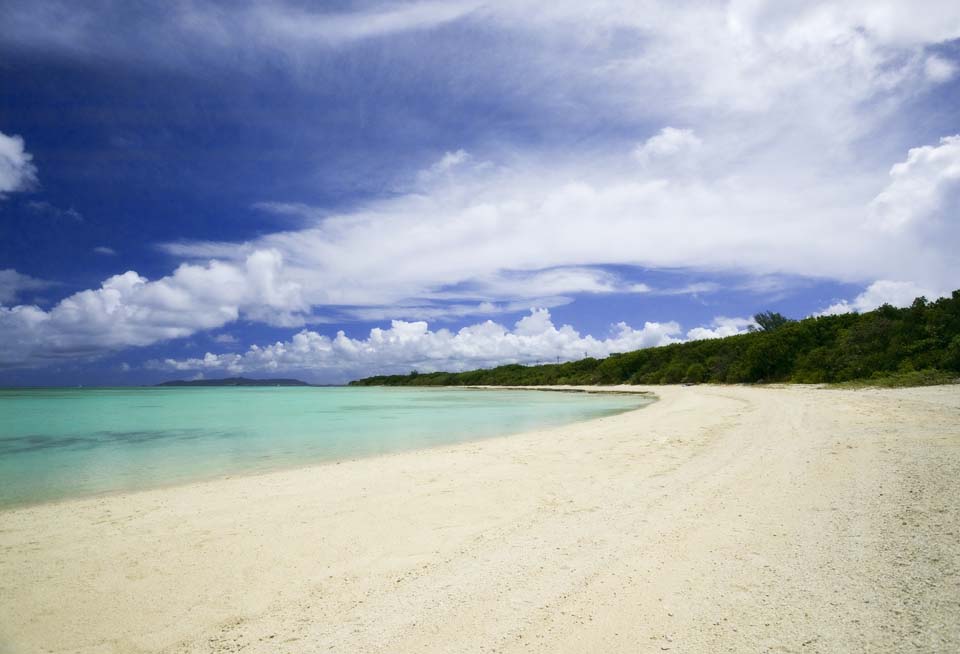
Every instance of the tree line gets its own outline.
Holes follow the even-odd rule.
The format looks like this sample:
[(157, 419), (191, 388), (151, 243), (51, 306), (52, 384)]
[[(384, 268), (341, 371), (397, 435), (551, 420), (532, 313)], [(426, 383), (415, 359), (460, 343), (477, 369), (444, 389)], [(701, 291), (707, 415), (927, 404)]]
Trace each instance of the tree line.
[(771, 311), (754, 316), (760, 328), (744, 334), (718, 339), (694, 341), (611, 355), (603, 359), (589, 358), (560, 364), (530, 365), (513, 364), (459, 373), (441, 372), (375, 376), (355, 381), (350, 385), (421, 386), (491, 385), (734, 383), (769, 383), (773, 382), (828, 383), (902, 379), (907, 383), (951, 379), (960, 375), (960, 289), (948, 297), (931, 302), (920, 296), (906, 309), (886, 305), (869, 312), (791, 320)]

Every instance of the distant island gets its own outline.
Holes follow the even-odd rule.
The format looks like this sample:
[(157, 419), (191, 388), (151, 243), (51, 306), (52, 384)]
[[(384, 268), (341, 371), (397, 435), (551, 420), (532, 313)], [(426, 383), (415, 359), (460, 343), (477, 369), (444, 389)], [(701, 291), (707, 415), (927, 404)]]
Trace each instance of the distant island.
[(253, 379), (241, 377), (230, 377), (232, 378), (216, 379), (180, 380), (166, 381), (155, 386), (172, 386), (176, 387), (189, 386), (214, 387), (223, 386), (308, 386), (311, 385), (300, 380), (283, 378), (279, 379)]
[(960, 289), (950, 295), (932, 302), (921, 296), (906, 308), (884, 305), (873, 311), (791, 320), (777, 313), (766, 312), (755, 315), (756, 328), (748, 333), (717, 339), (692, 341), (612, 355), (604, 359), (590, 358), (558, 364), (534, 365), (513, 364), (464, 372), (412, 372), (406, 375), (381, 375), (349, 382), (355, 386), (565, 385), (741, 383), (861, 383), (883, 386), (908, 386), (953, 383), (960, 377)]

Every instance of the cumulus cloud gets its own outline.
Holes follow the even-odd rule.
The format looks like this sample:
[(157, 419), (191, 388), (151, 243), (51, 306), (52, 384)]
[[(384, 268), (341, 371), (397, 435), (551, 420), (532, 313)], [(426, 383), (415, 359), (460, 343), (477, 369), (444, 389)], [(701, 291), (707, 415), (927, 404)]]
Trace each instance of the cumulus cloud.
[(745, 333), (758, 326), (756, 322), (753, 318), (731, 318), (719, 316), (714, 318), (710, 326), (693, 328), (687, 332), (687, 340), (702, 340), (707, 339), (722, 338), (739, 334)]
[(941, 138), (938, 145), (928, 145), (910, 149), (905, 160), (894, 165), (890, 171), (891, 183), (871, 202), (871, 208), (883, 229), (899, 233), (920, 222), (941, 218), (952, 221), (960, 204), (960, 134)]
[(0, 305), (10, 304), (15, 301), (25, 291), (32, 291), (45, 289), (55, 285), (51, 282), (35, 278), (28, 275), (22, 274), (13, 269), (4, 269), (0, 271)]
[(947, 292), (938, 292), (923, 288), (912, 282), (908, 282), (885, 280), (878, 280), (868, 286), (866, 290), (855, 297), (852, 301), (841, 300), (815, 315), (836, 315), (854, 312), (860, 313), (873, 310), (884, 304), (889, 304), (896, 307), (902, 307), (909, 306), (916, 298), (923, 296), (931, 300), (947, 295)]
[(18, 135), (8, 136), (0, 131), (0, 200), (7, 193), (27, 190), (37, 182), (37, 168), (32, 162), (33, 156), (25, 150), (24, 140)]
[(301, 299), (298, 285), (282, 278), (283, 258), (274, 251), (257, 251), (238, 264), (213, 261), (203, 265), (183, 264), (167, 277), (152, 282), (132, 271), (110, 277), (99, 288), (76, 293), (60, 301), (48, 311), (35, 306), (0, 307), (0, 331), (4, 336), (0, 349), (0, 366), (31, 365), (62, 357), (91, 356), (126, 347), (147, 345), (160, 341), (188, 336), (198, 331), (217, 328), (243, 317), (275, 325), (288, 326), (303, 324), (303, 315), (310, 308)]
[(611, 334), (603, 339), (581, 334), (569, 325), (555, 326), (547, 309), (533, 309), (510, 329), (491, 320), (465, 327), (455, 332), (445, 329), (431, 330), (426, 322), (393, 321), (389, 329), (373, 328), (365, 339), (352, 339), (341, 330), (332, 338), (311, 330), (303, 330), (288, 340), (261, 347), (255, 345), (242, 354), (207, 354), (203, 357), (182, 360), (168, 359), (150, 363), (153, 368), (177, 371), (212, 371), (234, 374), (262, 371), (305, 371), (324, 378), (341, 380), (361, 375), (404, 372), (414, 369), (422, 371), (461, 370), (511, 363), (528, 363), (576, 360), (586, 356), (603, 357), (613, 352), (623, 352), (679, 341), (681, 336), (680, 326), (674, 322), (662, 323), (648, 322), (638, 330), (622, 322), (613, 326)]

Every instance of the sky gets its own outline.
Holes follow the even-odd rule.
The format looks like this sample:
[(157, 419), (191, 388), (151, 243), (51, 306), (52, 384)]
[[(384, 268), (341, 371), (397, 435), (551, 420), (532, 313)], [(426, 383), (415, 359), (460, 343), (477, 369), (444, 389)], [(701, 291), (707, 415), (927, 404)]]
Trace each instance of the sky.
[(338, 383), (368, 375), (570, 360), (746, 331), (757, 312), (771, 310), (793, 318), (858, 311), (949, 295), (960, 283), (960, 3), (935, 1), (813, 2), (480, 1), (340, 2), (175, 0), (162, 2), (7, 0), (0, 5), (0, 385), (121, 385), (240, 375)]

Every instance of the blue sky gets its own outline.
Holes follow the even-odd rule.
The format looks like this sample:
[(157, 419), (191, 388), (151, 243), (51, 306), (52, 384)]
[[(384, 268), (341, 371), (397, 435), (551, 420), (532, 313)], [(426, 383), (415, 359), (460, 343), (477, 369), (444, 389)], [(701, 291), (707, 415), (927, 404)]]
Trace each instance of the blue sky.
[(793, 317), (850, 311), (945, 294), (958, 287), (960, 165), (960, 8), (949, 2), (875, 2), (864, 8), (832, 3), (464, 2), (12, 2), (0, 10), (0, 384), (129, 384), (203, 375), (292, 376), (333, 383), (368, 374), (568, 359), (744, 331), (754, 313), (772, 308)]

